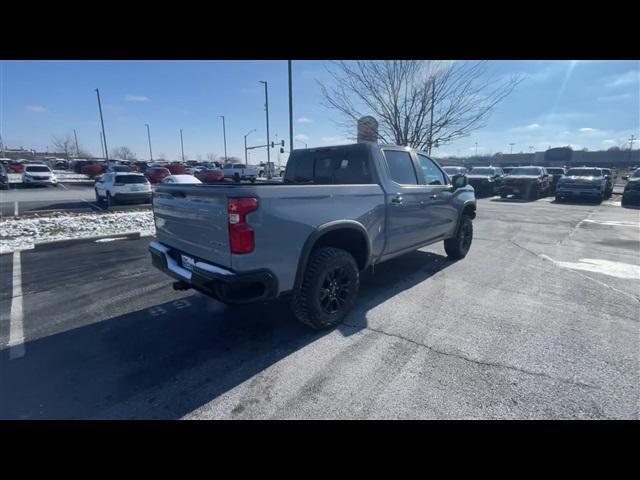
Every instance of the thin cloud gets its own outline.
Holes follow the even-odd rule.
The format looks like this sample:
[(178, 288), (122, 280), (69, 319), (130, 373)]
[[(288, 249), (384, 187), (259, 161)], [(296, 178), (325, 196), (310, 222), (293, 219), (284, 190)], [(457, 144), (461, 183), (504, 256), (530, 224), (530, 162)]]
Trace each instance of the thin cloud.
[(530, 130), (535, 129), (536, 129), (540, 128), (540, 124), (536, 123), (532, 123), (532, 124), (526, 126), (525, 128)]
[(640, 70), (631, 70), (625, 73), (615, 76), (609, 77), (611, 80), (604, 85), (609, 88), (630, 85), (640, 82)]
[(310, 139), (309, 138), (307, 135), (303, 134), (298, 134), (294, 136), (294, 139), (297, 140), (305, 142)]
[(126, 101), (141, 102), (149, 101), (150, 100), (147, 96), (131, 95), (126, 95), (125, 98)]
[(597, 101), (606, 101), (604, 102), (613, 101), (618, 101), (627, 100), (631, 99), (632, 95), (629, 93), (623, 93), (625, 94), (614, 95), (604, 96), (598, 97)]
[(313, 123), (313, 120), (312, 120), (307, 117), (303, 117), (305, 116), (298, 118), (297, 121), (301, 123)]
[(39, 105), (27, 105), (26, 107), (25, 105), (25, 110), (29, 112), (42, 113), (49, 111), (43, 106)]
[(583, 133), (592, 133), (597, 131), (597, 129), (588, 127), (583, 127), (585, 128), (580, 128), (579, 131)]

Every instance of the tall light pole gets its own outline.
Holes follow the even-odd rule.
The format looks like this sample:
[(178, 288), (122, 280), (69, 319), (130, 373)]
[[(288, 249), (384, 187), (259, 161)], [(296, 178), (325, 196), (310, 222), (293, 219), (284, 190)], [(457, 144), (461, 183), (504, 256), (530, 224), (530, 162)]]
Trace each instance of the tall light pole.
[(78, 159), (79, 155), (79, 149), (77, 135), (75, 128), (74, 131), (74, 135), (76, 147), (76, 156)]
[(103, 158), (106, 158), (104, 150), (104, 144), (103, 139), (102, 132), (100, 132), (100, 136), (101, 152), (103, 156)]
[(305, 149), (307, 149), (308, 148), (307, 143), (304, 142), (300, 140), (295, 139), (297, 140), (294, 140), (305, 145)]
[(107, 143), (104, 124), (102, 111), (101, 106), (101, 102), (100, 98), (99, 89), (96, 88), (97, 97), (102, 129), (102, 135), (104, 144), (105, 158), (105, 159), (108, 165), (109, 160)]
[(245, 135), (244, 136), (245, 157), (245, 164), (249, 165), (248, 164), (248, 160), (247, 141), (247, 137), (252, 133), (256, 131), (256, 129), (254, 129), (250, 131)]
[(478, 154), (477, 152), (478, 144), (479, 143), (475, 142), (475, 154), (476, 158)]
[(183, 164), (185, 160), (184, 157), (183, 138), (183, 133), (182, 135), (183, 130), (181, 128), (180, 130), (180, 134), (181, 146), (182, 158), (182, 162)]
[(225, 116), (220, 116), (218, 117), (222, 118), (223, 126), (223, 134), (224, 144), (225, 160), (225, 164), (227, 161), (227, 151), (226, 136)]
[(289, 97), (289, 131), (290, 141), (289, 145), (291, 150), (293, 147), (293, 118), (292, 95), (292, 60), (288, 60), (288, 75)]
[(150, 135), (150, 129), (149, 124), (145, 124), (146, 126), (148, 136), (148, 140), (150, 155), (150, 161), (153, 162), (152, 149)]
[(265, 103), (266, 119), (267, 141), (267, 178), (270, 179), (272, 178), (272, 171), (270, 159), (270, 146), (269, 125), (268, 102), (268, 86), (267, 81), (260, 81), (258, 82), (264, 84), (265, 92)]
[(515, 145), (515, 143), (509, 143), (510, 147), (510, 154), (512, 154), (513, 150), (513, 145)]

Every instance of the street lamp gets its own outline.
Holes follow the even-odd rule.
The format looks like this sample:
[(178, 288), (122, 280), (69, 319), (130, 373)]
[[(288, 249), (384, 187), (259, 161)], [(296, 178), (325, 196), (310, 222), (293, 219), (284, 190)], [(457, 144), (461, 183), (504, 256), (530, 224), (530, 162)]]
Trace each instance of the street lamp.
[(252, 133), (256, 131), (256, 129), (254, 129), (250, 131), (245, 135), (244, 136), (245, 157), (245, 164), (249, 165), (248, 164), (248, 160), (247, 141), (247, 137)]
[(300, 140), (296, 139), (294, 140), (305, 145), (305, 149), (307, 149), (308, 148), (307, 143), (304, 142)]
[(182, 163), (184, 163), (184, 156), (183, 139), (183, 129), (180, 129), (180, 137), (181, 143), (182, 159)]
[(270, 159), (270, 147), (269, 124), (268, 101), (268, 86), (267, 81), (260, 81), (258, 82), (264, 84), (265, 94), (265, 103), (266, 119), (267, 141), (267, 178), (270, 179), (272, 178), (271, 170), (272, 171)]
[(225, 116), (220, 116), (218, 117), (222, 118), (223, 126), (223, 134), (224, 144), (225, 160), (225, 164), (227, 161), (227, 153), (226, 134)]
[(150, 155), (150, 161), (153, 162), (152, 149), (150, 135), (150, 129), (149, 124), (145, 124), (147, 129), (148, 136), (148, 140)]

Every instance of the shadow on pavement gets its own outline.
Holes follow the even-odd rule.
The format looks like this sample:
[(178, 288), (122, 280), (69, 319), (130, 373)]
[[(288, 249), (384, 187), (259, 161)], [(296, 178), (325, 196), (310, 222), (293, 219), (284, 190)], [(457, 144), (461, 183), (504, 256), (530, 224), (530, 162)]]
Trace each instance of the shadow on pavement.
[[(0, 350), (0, 419), (156, 418), (173, 419), (180, 418), (254, 376), (275, 363), (332, 331), (311, 331), (294, 319), (287, 304), (281, 301), (226, 308), (198, 294), (27, 342), (25, 357), (9, 361), (8, 349)], [(453, 263), (441, 255), (417, 251), (376, 267), (375, 275), (364, 274), (357, 306), (346, 322), (349, 326), (337, 327), (344, 336), (352, 335), (367, 326), (366, 312), (402, 291), (425, 280)]]

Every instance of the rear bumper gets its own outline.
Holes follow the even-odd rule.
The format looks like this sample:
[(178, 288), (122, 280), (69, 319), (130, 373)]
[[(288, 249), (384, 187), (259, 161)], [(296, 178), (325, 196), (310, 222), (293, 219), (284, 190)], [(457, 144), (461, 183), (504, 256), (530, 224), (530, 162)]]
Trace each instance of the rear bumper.
[(152, 192), (142, 192), (140, 193), (117, 193), (113, 195), (113, 199), (118, 202), (145, 202), (150, 203), (152, 198)]
[(196, 258), (196, 262), (192, 270), (188, 270), (182, 266), (179, 259), (182, 252), (167, 246), (157, 241), (152, 241), (149, 246), (153, 265), (168, 275), (198, 291), (228, 304), (243, 304), (264, 301), (277, 297), (278, 286), (276, 277), (270, 270), (264, 269), (248, 272), (235, 272), (201, 260)]

